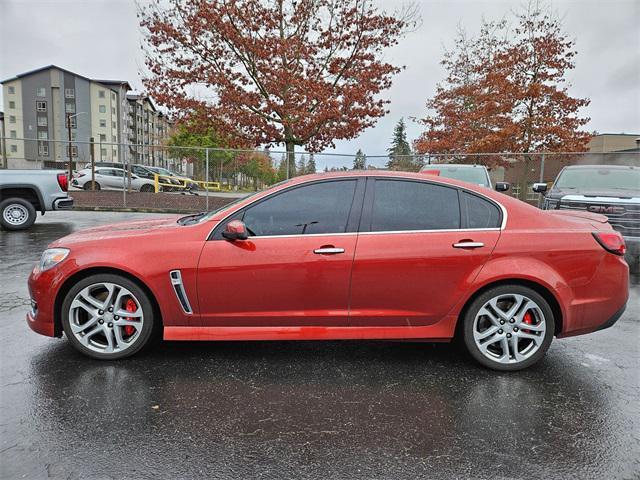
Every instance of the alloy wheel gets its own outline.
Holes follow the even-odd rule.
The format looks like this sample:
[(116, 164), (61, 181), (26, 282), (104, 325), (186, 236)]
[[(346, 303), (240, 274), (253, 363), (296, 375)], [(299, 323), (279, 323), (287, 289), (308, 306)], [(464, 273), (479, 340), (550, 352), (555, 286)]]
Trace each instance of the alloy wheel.
[(71, 303), (69, 310), (69, 324), (71, 332), (80, 343), (90, 350), (100, 353), (118, 353), (130, 348), (140, 338), (145, 320), (141, 303), (131, 291), (120, 285), (108, 282), (101, 282), (89, 285), (76, 294)]
[(515, 364), (526, 360), (535, 354), (541, 347), (545, 339), (546, 323), (543, 311), (536, 302), (524, 295), (518, 294), (502, 294), (492, 298), (480, 308), (473, 321), (473, 336), (475, 343), (482, 355), (494, 362), (505, 364)]

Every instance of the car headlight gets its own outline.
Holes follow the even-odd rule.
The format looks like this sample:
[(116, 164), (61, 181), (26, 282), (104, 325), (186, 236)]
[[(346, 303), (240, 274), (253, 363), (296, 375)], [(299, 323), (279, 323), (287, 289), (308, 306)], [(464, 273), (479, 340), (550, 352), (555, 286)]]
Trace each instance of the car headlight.
[(65, 248), (51, 248), (53, 249), (48, 249), (43, 252), (39, 264), (39, 269), (42, 271), (48, 270), (64, 260), (69, 254), (70, 250)]

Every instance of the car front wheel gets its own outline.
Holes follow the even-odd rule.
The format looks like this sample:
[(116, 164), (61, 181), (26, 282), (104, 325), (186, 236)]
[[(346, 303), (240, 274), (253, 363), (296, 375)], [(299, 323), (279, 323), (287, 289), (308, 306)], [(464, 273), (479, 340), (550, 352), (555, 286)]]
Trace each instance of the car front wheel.
[(66, 295), (62, 305), (62, 324), (65, 334), (73, 346), (82, 353), (93, 358), (104, 360), (114, 360), (135, 354), (149, 341), (154, 327), (153, 308), (147, 294), (134, 282), (118, 275), (110, 274), (99, 274), (87, 277), (78, 282)]
[(512, 371), (524, 369), (539, 361), (549, 348), (554, 335), (555, 323), (553, 313), (547, 301), (533, 289), (518, 285), (504, 285), (488, 290), (474, 300), (467, 310), (464, 318), (463, 333), (465, 346), (474, 359), (484, 366), (495, 370)]
[(3, 228), (10, 230), (20, 230), (28, 228), (36, 221), (36, 211), (33, 205), (28, 201), (21, 198), (8, 198), (0, 203), (0, 222)]

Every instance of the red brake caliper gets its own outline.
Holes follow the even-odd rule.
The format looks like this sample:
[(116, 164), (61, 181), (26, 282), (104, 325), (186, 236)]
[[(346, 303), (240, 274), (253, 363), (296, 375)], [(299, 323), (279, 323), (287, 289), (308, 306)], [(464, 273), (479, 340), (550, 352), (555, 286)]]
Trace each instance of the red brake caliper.
[[(534, 324), (534, 321), (533, 317), (529, 311), (527, 311), (524, 316), (523, 319), (523, 321), (525, 324), (532, 325)], [(529, 330), (522, 330), (527, 333), (531, 333), (531, 331)]]
[[(137, 309), (137, 305), (132, 299), (128, 298), (125, 304), (125, 310), (129, 312), (135, 312)], [(129, 336), (133, 335), (135, 332), (135, 327), (131, 325), (125, 325), (124, 330), (126, 335)], [(131, 317), (127, 317), (126, 319), (130, 321), (131, 321), (135, 320)]]

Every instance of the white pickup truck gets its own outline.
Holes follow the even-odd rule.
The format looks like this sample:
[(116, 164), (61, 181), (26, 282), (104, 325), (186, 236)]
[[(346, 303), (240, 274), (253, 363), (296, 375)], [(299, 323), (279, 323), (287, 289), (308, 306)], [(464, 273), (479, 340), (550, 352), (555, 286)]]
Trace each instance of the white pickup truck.
[(19, 230), (29, 228), (35, 221), (38, 210), (44, 215), (46, 211), (72, 209), (74, 200), (68, 194), (68, 177), (63, 171), (55, 170), (0, 170), (0, 224), (3, 229), (10, 230)]

